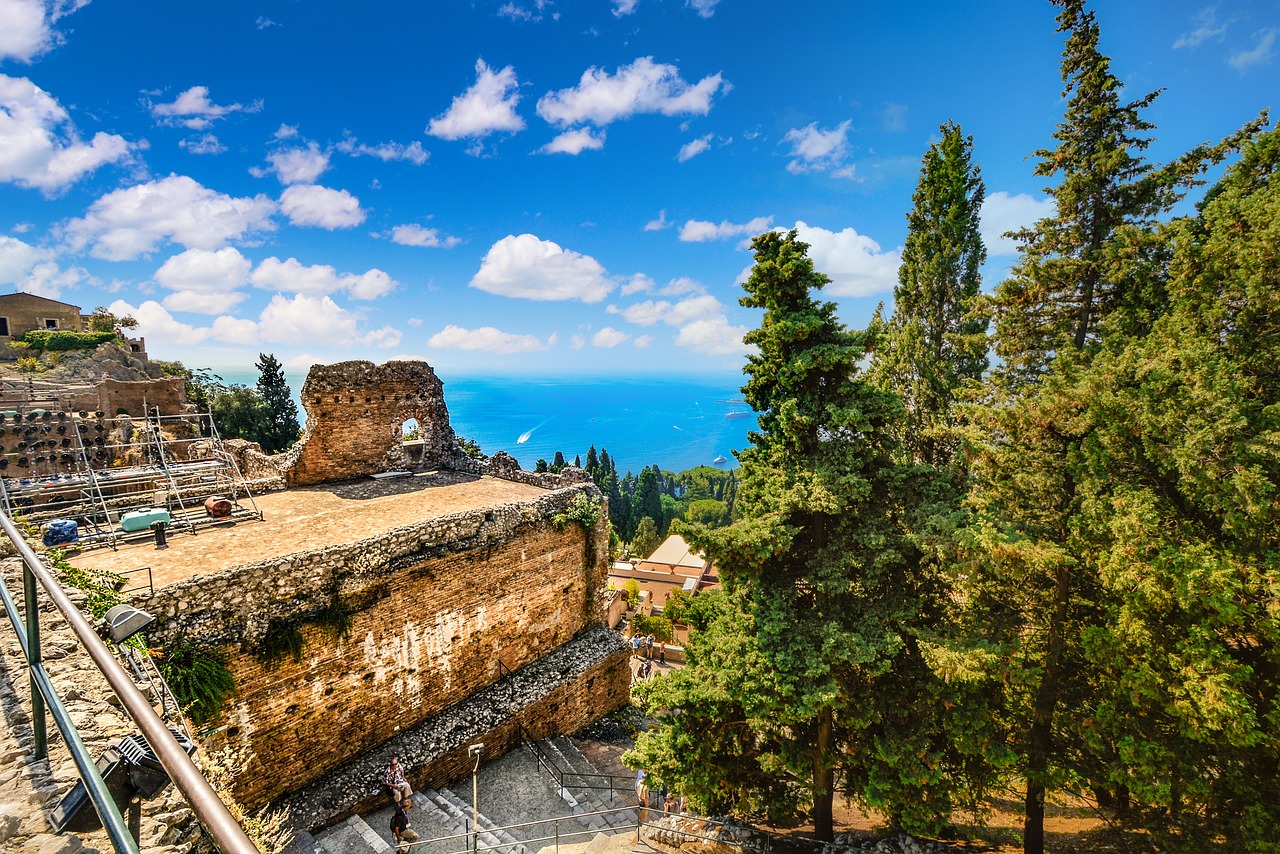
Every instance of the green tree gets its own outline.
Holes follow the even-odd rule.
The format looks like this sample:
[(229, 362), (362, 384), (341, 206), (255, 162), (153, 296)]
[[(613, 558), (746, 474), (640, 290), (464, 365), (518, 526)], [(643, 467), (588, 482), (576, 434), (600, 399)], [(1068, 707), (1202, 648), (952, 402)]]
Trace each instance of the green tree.
[(231, 386), (219, 391), (210, 401), (210, 412), (217, 426), (219, 434), (223, 439), (238, 438), (260, 443), (270, 424), (270, 414), (258, 390), (242, 386)]
[[(941, 684), (924, 665), (917, 638), (939, 620), (946, 598), (938, 576), (925, 565), (904, 524), (911, 502), (922, 496), (917, 478), (931, 470), (896, 461), (895, 430), (903, 412), (897, 397), (868, 382), (859, 368), (867, 353), (865, 334), (848, 331), (836, 318), (836, 306), (812, 296), (830, 280), (815, 269), (795, 231), (763, 234), (754, 240), (755, 262), (741, 304), (765, 311), (760, 327), (744, 338), (760, 352), (748, 358), (743, 396), (759, 415), (759, 431), (750, 433), (751, 446), (739, 453), (741, 484), (738, 500), (743, 519), (726, 528), (689, 534), (716, 563), (731, 590), (740, 592), (753, 628), (763, 690), (747, 692), (742, 701), (763, 742), (777, 745), (776, 768), (794, 776), (811, 809), (817, 837), (830, 841), (837, 768), (842, 770), (849, 793), (915, 830), (950, 812), (947, 746), (920, 738), (905, 739), (927, 707), (937, 704)], [(909, 699), (901, 696), (904, 683), (912, 686)]]
[(871, 376), (884, 387), (900, 394), (908, 411), (902, 441), (913, 457), (931, 465), (948, 466), (955, 444), (951, 412), (957, 389), (966, 381), (978, 381), (987, 367), (987, 320), (980, 301), (980, 267), (987, 255), (980, 234), (980, 214), (986, 190), (972, 158), (973, 137), (965, 137), (959, 125), (950, 121), (939, 128), (943, 137), (926, 151), (908, 222), (908, 231), (894, 299), (894, 311), (887, 323), (872, 322), (878, 334)]
[(137, 320), (129, 315), (118, 316), (109, 311), (106, 307), (100, 306), (93, 310), (88, 319), (88, 331), (98, 333), (113, 333), (121, 336), (123, 330), (136, 328), (138, 324)]
[(266, 422), (259, 441), (266, 453), (276, 453), (285, 450), (298, 440), (300, 429), (297, 406), (294, 402), (280, 362), (272, 354), (260, 354), (255, 366), (259, 371), (258, 390), (266, 409)]
[(632, 555), (640, 558), (646, 558), (660, 545), (661, 541), (657, 526), (652, 517), (643, 516), (637, 524), (635, 534), (631, 542)]
[(558, 473), (562, 471), (568, 465), (562, 451), (557, 450), (551, 463), (549, 469), (551, 472)]
[(714, 499), (698, 499), (689, 504), (684, 517), (686, 521), (711, 528), (718, 527), (727, 523), (728, 515), (727, 508), (724, 502)]

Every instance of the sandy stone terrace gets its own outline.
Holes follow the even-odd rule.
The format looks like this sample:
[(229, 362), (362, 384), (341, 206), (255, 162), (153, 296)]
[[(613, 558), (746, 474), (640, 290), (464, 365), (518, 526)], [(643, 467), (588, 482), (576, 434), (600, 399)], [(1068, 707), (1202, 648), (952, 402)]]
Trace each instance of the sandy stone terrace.
[[(166, 549), (157, 549), (151, 539), (119, 545), (117, 552), (102, 546), (68, 556), (77, 567), (121, 572), (150, 566), (155, 588), (226, 568), (363, 540), (398, 527), (414, 524), (445, 515), (531, 499), (546, 493), (543, 488), (495, 478), (448, 471), (431, 471), (398, 478), (365, 478), (267, 494), (254, 499), (265, 520), (241, 520), (223, 525), (200, 528), (195, 536), (188, 531), (171, 531)], [(145, 582), (145, 576), (130, 576), (129, 587)]]

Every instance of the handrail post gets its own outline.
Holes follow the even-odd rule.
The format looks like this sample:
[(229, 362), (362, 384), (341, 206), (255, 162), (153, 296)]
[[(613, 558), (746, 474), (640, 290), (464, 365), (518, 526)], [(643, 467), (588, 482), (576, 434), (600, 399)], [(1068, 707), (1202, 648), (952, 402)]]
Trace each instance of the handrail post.
[(37, 684), (35, 673), (42, 662), (42, 657), (39, 624), (36, 579), (30, 568), (24, 563), (23, 569), (24, 595), (28, 652), (29, 677), (32, 699), (32, 726), (36, 760), (47, 758), (48, 751), (45, 702)]

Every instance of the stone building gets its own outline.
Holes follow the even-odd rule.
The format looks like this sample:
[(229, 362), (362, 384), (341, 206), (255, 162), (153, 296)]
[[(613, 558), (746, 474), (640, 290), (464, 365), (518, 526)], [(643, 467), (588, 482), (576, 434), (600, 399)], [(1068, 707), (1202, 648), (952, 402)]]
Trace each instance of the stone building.
[(29, 293), (18, 292), (0, 295), (0, 357), (13, 358), (6, 345), (20, 338), (27, 332), (39, 329), (77, 331), (84, 331), (85, 323), (80, 307)]

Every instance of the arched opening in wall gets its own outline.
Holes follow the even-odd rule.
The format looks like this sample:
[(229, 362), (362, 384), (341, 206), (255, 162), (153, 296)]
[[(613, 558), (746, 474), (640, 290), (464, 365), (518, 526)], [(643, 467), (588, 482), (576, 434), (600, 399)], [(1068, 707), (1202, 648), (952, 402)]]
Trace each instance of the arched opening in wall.
[(403, 422), (400, 429), (401, 439), (403, 443), (420, 443), (423, 438), (420, 422), (415, 418), (410, 418)]

